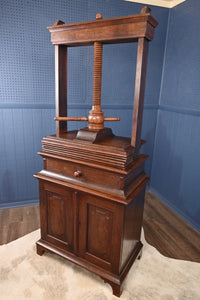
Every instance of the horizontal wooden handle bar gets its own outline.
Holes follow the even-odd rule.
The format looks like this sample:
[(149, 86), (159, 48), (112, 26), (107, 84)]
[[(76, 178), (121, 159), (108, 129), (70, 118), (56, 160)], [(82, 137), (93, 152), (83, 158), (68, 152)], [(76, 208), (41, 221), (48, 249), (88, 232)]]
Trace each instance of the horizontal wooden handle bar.
[[(54, 120), (57, 121), (88, 121), (88, 118), (86, 117), (55, 117)], [(120, 121), (120, 118), (105, 117), (104, 120), (105, 121)]]
[(120, 118), (116, 118), (112, 117), (114, 118), (110, 117), (104, 117), (104, 121), (120, 121)]
[(55, 117), (54, 120), (57, 121), (86, 121), (89, 119), (86, 117)]

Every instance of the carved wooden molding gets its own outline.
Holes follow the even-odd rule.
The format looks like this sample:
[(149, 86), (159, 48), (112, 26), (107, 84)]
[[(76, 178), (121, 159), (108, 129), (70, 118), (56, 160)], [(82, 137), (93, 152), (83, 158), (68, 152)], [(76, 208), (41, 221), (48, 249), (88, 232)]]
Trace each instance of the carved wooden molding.
[(140, 37), (143, 37), (149, 40), (152, 40), (154, 35), (154, 29), (158, 24), (157, 20), (149, 13), (141, 14), (123, 17), (119, 17), (110, 19), (96, 19), (98, 20), (71, 24), (63, 24), (63, 22), (59, 21), (58, 25), (47, 27), (51, 34), (51, 40), (53, 44), (60, 44), (70, 46), (92, 45), (96, 40), (96, 42), (109, 43), (131, 42)]

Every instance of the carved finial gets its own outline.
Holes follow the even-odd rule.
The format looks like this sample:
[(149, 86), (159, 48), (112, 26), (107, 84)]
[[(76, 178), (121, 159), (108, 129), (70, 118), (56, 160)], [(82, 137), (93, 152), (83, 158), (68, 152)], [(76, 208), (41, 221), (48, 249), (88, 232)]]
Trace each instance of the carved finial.
[(103, 19), (102, 15), (103, 14), (99, 13), (96, 15), (96, 20), (100, 20)]
[(64, 22), (60, 20), (56, 20), (54, 24), (54, 26), (66, 24)]
[(147, 6), (146, 6), (142, 7), (140, 14), (141, 13), (142, 14), (151, 13), (151, 8)]

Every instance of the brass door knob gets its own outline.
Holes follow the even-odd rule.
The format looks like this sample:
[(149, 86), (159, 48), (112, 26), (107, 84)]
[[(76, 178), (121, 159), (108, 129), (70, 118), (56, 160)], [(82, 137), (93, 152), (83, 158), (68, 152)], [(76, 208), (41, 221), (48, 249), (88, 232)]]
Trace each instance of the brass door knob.
[(74, 172), (74, 176), (77, 177), (81, 177), (82, 175), (81, 171), (78, 171), (78, 170)]

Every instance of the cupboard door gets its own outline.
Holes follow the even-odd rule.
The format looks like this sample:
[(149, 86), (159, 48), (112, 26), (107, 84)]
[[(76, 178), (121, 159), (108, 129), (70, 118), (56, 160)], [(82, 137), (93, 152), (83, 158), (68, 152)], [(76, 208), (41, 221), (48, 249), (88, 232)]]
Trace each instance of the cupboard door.
[(76, 217), (75, 204), (76, 198), (76, 194), (70, 189), (65, 189), (58, 186), (47, 183), (43, 183), (40, 192), (41, 220), (41, 234), (43, 239), (58, 246), (70, 251), (74, 251), (74, 239), (75, 241), (74, 232), (74, 221)]
[(87, 194), (79, 194), (79, 227), (79, 255), (88, 261), (105, 269), (111, 271), (116, 272), (119, 268), (119, 259), (120, 249), (122, 234), (122, 214), (120, 209), (122, 205), (109, 201)]

